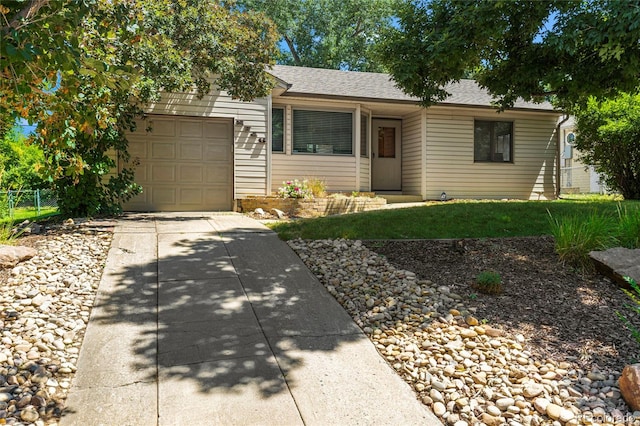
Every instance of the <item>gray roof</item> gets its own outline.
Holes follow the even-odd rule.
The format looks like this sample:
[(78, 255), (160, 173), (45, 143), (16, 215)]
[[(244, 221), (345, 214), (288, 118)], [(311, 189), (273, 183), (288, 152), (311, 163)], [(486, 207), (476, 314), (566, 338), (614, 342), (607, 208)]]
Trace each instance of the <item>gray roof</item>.
[[(397, 87), (389, 75), (381, 73), (361, 72), (276, 65), (268, 72), (289, 86), (283, 96), (290, 96), (353, 99), (382, 102), (399, 102), (418, 103), (419, 99), (405, 93)], [(464, 79), (459, 82), (448, 85), (445, 89), (452, 95), (438, 104), (442, 105), (479, 106), (486, 107), (491, 106), (492, 96), (484, 89), (480, 88), (474, 80)], [(538, 104), (520, 100), (515, 103), (514, 108), (550, 111), (554, 108), (550, 103), (546, 102)]]

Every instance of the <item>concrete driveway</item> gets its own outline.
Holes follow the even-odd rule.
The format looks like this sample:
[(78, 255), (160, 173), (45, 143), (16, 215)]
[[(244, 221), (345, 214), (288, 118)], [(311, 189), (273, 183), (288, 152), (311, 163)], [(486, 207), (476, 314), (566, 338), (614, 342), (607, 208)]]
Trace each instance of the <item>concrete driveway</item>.
[(188, 214), (129, 214), (118, 221), (105, 269), (79, 358), (77, 372), (68, 397), (62, 425), (298, 425), (437, 425), (441, 424), (387, 364), (356, 325), (286, 244), (259, 222), (237, 214), (192, 213)]

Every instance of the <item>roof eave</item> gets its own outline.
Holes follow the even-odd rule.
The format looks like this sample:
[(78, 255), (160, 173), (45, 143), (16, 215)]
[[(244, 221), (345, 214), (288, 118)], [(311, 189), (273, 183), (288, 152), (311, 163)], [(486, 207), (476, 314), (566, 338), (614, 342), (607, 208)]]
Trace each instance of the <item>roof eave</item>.
[[(392, 104), (399, 104), (420, 106), (419, 102), (415, 100), (404, 99), (389, 99), (366, 97), (321, 94), (287, 91), (275, 95), (279, 97), (289, 97), (315, 99), (330, 100), (352, 101), (357, 102), (370, 102)], [(484, 109), (488, 108), (498, 110), (496, 106), (488, 105), (438, 102), (433, 106), (454, 107), (458, 107)], [(561, 111), (553, 109), (541, 108), (519, 107), (508, 108), (508, 111), (522, 111), (546, 113), (552, 113), (561, 114)]]

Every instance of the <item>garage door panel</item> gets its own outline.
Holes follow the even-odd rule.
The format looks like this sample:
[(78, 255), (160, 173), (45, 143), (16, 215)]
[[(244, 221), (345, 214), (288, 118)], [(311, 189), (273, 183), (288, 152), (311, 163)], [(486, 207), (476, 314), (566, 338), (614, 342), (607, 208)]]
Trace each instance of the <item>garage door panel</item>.
[(181, 120), (179, 123), (179, 136), (184, 137), (192, 137), (201, 139), (203, 136), (203, 125), (202, 120)]
[(145, 140), (141, 140), (132, 138), (130, 138), (128, 142), (129, 142), (128, 147), (129, 147), (128, 151), (131, 157), (135, 159), (135, 158), (146, 159), (147, 157), (147, 143)]
[(226, 199), (232, 198), (232, 192), (230, 188), (219, 188), (215, 189), (206, 189), (204, 195), (206, 204), (221, 207), (215, 207), (215, 209), (222, 209)]
[(199, 184), (203, 183), (204, 170), (203, 172), (204, 167), (197, 165), (179, 165), (178, 181), (186, 183), (195, 183)]
[(223, 121), (217, 122), (210, 121), (203, 123), (203, 135), (205, 139), (212, 139), (221, 138), (221, 134), (222, 135), (232, 134), (232, 127), (230, 121), (222, 122)]
[(176, 183), (176, 166), (173, 164), (151, 164), (151, 183)]
[(180, 146), (180, 160), (197, 160), (199, 161), (203, 159), (203, 155), (202, 152), (203, 148), (203, 144), (201, 143), (183, 142)]
[(176, 159), (176, 141), (170, 141), (172, 142), (166, 141), (168, 142), (156, 142), (152, 143), (151, 148), (151, 160), (161, 160), (159, 159), (168, 160), (172, 160)]
[(181, 188), (179, 192), (179, 203), (182, 205), (189, 205), (198, 206), (203, 204), (203, 188)]
[(231, 166), (219, 166), (217, 167), (212, 167), (206, 168), (206, 184), (221, 184), (226, 186), (231, 184)]
[(148, 205), (150, 199), (150, 195), (146, 190), (145, 192), (144, 188), (142, 193), (137, 195), (130, 200), (127, 204), (129, 206), (136, 206), (141, 208), (147, 205)]
[(149, 168), (147, 165), (141, 164), (135, 168), (134, 177), (135, 175), (135, 182), (141, 184), (141, 182), (148, 182), (150, 174), (149, 173)]
[(211, 144), (207, 144), (205, 147), (205, 151), (203, 156), (203, 160), (208, 161), (226, 163), (230, 162), (232, 154), (230, 146), (215, 145)]
[(168, 205), (166, 206), (176, 205), (177, 195), (177, 188), (173, 187), (155, 186), (150, 188), (150, 200), (153, 204), (160, 205)]
[(128, 202), (124, 207), (129, 210), (150, 211), (228, 210), (232, 208), (233, 195), (233, 157), (232, 152), (233, 130), (232, 120), (221, 119), (151, 116), (152, 132), (137, 132), (130, 137), (130, 150), (133, 159), (140, 162), (135, 171), (136, 183), (142, 185), (144, 192)]
[[(176, 137), (176, 120), (173, 118), (162, 118), (154, 117), (149, 120), (149, 122), (151, 129), (151, 133), (156, 136), (160, 137), (164, 136), (171, 137)], [(142, 131), (145, 131), (145, 126), (138, 126), (138, 128), (142, 127)]]

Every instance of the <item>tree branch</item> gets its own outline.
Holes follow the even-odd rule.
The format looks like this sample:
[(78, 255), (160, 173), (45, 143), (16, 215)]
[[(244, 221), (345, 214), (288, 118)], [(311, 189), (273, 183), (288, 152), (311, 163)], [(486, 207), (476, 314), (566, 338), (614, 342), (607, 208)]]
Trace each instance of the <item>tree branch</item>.
[(283, 36), (283, 37), (289, 48), (292, 55), (294, 61), (296, 65), (301, 66), (301, 61), (299, 56), (296, 50), (295, 45), (291, 39), (286, 35)]
[(354, 38), (361, 34), (364, 30), (365, 29), (361, 27), (362, 23), (362, 21), (363, 20), (359, 19), (356, 24), (354, 31), (352, 35)]
[(48, 4), (50, 0), (31, 0), (28, 5), (23, 8), (19, 13), (17, 13), (9, 23), (9, 27), (16, 29), (19, 25), (22, 20), (24, 19), (28, 20), (34, 17), (42, 7)]

